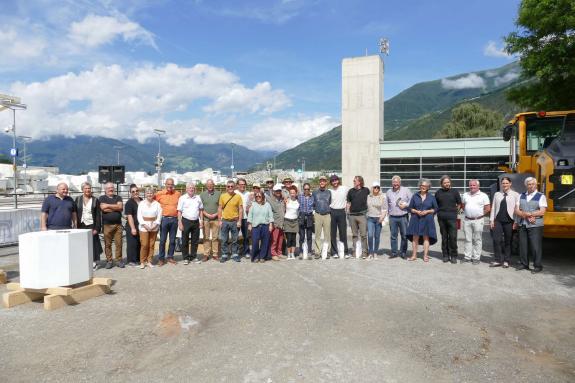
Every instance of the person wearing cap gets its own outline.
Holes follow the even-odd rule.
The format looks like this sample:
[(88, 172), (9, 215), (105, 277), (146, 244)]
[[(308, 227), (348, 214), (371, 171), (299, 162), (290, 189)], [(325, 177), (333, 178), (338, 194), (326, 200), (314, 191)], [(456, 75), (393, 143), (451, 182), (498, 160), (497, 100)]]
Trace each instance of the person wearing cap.
[(269, 177), (270, 178), (266, 178), (265, 183), (264, 197), (267, 199), (271, 198), (273, 194), (273, 190), (274, 182), (273, 178)]
[(380, 240), (380, 236), (382, 228), (382, 224), (387, 214), (387, 203), (386, 196), (381, 191), (380, 183), (376, 181), (372, 185), (372, 191), (367, 200), (367, 209), (368, 245), (368, 254), (370, 259), (375, 259), (376, 256), (379, 249)]
[[(361, 239), (362, 254), (362, 258), (366, 259), (368, 254), (367, 231), (367, 219), (366, 215), (368, 210), (367, 200), (370, 193), (369, 189), (364, 186), (364, 181), (363, 177), (358, 175), (354, 177), (353, 181), (354, 187), (350, 189), (347, 194), (347, 202), (346, 209), (348, 213), (350, 226), (352, 231), (353, 250), (357, 249), (357, 242)], [(349, 259), (350, 255), (346, 252), (345, 257)]]
[[(390, 238), (391, 252), (390, 259), (395, 258), (399, 255), (402, 259), (406, 259), (407, 247), (407, 241), (406, 234), (408, 222), (408, 213), (407, 208), (412, 197), (412, 193), (408, 187), (401, 186), (401, 177), (394, 175), (391, 181), (393, 187), (386, 192), (386, 197), (388, 205), (388, 210), (390, 229)], [(401, 242), (398, 250), (398, 233), (401, 237)]]
[(284, 199), (288, 199), (290, 195), (289, 190), (293, 184), (294, 181), (293, 180), (290, 176), (288, 176), (284, 178), (282, 182), (283, 186), (282, 187), (282, 196)]
[(314, 224), (314, 217), (313, 213), (314, 207), (314, 199), (311, 193), (311, 185), (308, 183), (304, 183), (303, 188), (303, 192), (298, 196), (299, 208), (298, 216), (299, 224), (299, 240), (300, 254), (302, 254), (301, 250), (304, 242), (305, 241), (307, 245), (308, 252), (313, 254), (312, 245), (312, 232)]
[(282, 195), (282, 185), (278, 183), (273, 188), (273, 193), (272, 197), (268, 199), (268, 201), (272, 209), (274, 219), (273, 228), (271, 235), (271, 243), (269, 247), (268, 256), (275, 261), (279, 261), (282, 255), (282, 251), (284, 235), (283, 229), (284, 225), (285, 207), (285, 201)]
[(243, 213), (243, 217), (240, 228), (242, 235), (242, 247), (240, 251), (240, 256), (250, 257), (249, 244), (248, 228), (247, 213), (247, 207), (249, 198), (251, 193), (246, 190), (247, 186), (247, 181), (243, 178), (239, 178), (237, 181), (237, 188), (235, 191), (235, 193), (240, 195), (242, 199)]
[[(321, 237), (323, 232), (323, 238), (326, 244), (330, 245), (331, 221), (330, 211), (331, 197), (331, 193), (327, 188), (328, 180), (326, 176), (319, 176), (319, 188), (312, 193), (313, 198), (313, 202), (315, 235), (314, 248), (316, 258), (320, 258), (322, 247)], [(328, 257), (329, 255), (329, 249), (328, 251)]]
[(344, 254), (348, 254), (347, 233), (346, 210), (348, 188), (340, 184), (340, 178), (334, 174), (329, 178), (333, 189), (330, 189), (331, 197), (330, 211), (331, 219), (331, 251), (333, 258), (339, 258), (337, 242), (338, 242), (337, 235), (339, 231), (339, 240), (344, 244)]

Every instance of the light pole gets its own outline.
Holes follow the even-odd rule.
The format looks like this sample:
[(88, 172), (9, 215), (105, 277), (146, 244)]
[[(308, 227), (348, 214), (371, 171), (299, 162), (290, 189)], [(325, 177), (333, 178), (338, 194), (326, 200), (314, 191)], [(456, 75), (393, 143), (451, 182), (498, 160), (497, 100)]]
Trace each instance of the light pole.
[(28, 160), (27, 153), (27, 147), (26, 143), (30, 140), (31, 140), (31, 137), (27, 136), (22, 136), (22, 135), (17, 137), (23, 142), (24, 154), (23, 160), (24, 174), (24, 184), (25, 192), (27, 195), (27, 158)]
[(164, 158), (161, 155), (161, 135), (165, 134), (167, 130), (158, 129), (154, 129), (154, 133), (157, 134), (158, 138), (158, 153), (156, 159), (156, 167), (158, 178), (158, 186), (162, 187), (161, 186), (161, 172), (162, 166), (164, 162)]
[(5, 130), (8, 133), (12, 132), (13, 138), (13, 146), (11, 150), (11, 154), (13, 158), (14, 187), (14, 206), (16, 210), (18, 206), (17, 195), (16, 191), (17, 189), (17, 165), (16, 160), (17, 156), (16, 139), (16, 110), (26, 110), (27, 108), (26, 104), (21, 104), (18, 99), (12, 98), (8, 98), (4, 99), (0, 99), (0, 107), (11, 109), (13, 113), (13, 125)]
[(121, 145), (117, 145), (113, 147), (115, 148), (113, 149), (116, 149), (117, 153), (117, 165), (120, 165), (120, 150), (124, 148), (125, 147)]
[(230, 165), (231, 171), (231, 177), (233, 180), (234, 176), (234, 167), (235, 169), (234, 162), (234, 145), (232, 142), (231, 147), (231, 167)]

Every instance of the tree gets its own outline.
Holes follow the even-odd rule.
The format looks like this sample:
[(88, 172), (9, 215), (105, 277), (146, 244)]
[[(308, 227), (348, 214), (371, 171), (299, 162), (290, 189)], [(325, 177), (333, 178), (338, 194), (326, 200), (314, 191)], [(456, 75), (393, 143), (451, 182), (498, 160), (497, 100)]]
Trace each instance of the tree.
[(435, 138), (459, 138), (482, 137), (490, 137), (499, 136), (505, 121), (503, 115), (495, 111), (483, 107), (477, 103), (465, 103), (456, 107), (452, 110), (451, 119), (435, 136)]
[(535, 110), (560, 110), (571, 109), (575, 107), (575, 0), (523, 0), (520, 6), (516, 23), (518, 31), (510, 33), (505, 39), (507, 53), (519, 55), (524, 83), (511, 89), (508, 94), (509, 100), (515, 102), (521, 106)]

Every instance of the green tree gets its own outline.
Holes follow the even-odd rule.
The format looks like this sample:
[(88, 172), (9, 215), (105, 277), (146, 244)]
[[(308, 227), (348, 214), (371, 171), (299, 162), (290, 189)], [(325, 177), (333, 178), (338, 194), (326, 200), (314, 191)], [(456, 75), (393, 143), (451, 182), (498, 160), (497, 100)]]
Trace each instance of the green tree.
[(499, 113), (483, 107), (477, 103), (465, 103), (456, 107), (452, 110), (451, 119), (435, 136), (435, 138), (459, 138), (482, 137), (494, 137), (501, 134), (501, 129), (504, 124), (504, 117)]
[(13, 162), (5, 156), (0, 154), (0, 164), (10, 164)]
[(575, 108), (575, 0), (523, 0), (520, 5), (516, 24), (519, 30), (509, 34), (505, 39), (507, 53), (519, 55), (522, 69), (522, 76), (525, 81), (522, 85), (512, 88), (507, 95), (509, 99), (523, 107), (538, 110), (562, 110)]

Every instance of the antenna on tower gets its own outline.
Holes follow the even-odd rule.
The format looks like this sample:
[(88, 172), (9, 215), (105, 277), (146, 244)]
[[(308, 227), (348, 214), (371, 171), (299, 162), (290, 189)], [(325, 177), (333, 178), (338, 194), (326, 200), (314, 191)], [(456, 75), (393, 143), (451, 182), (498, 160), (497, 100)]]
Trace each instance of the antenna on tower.
[(387, 57), (389, 54), (390, 47), (389, 43), (389, 40), (386, 38), (380, 38), (378, 45), (380, 49), (380, 54), (385, 54)]

